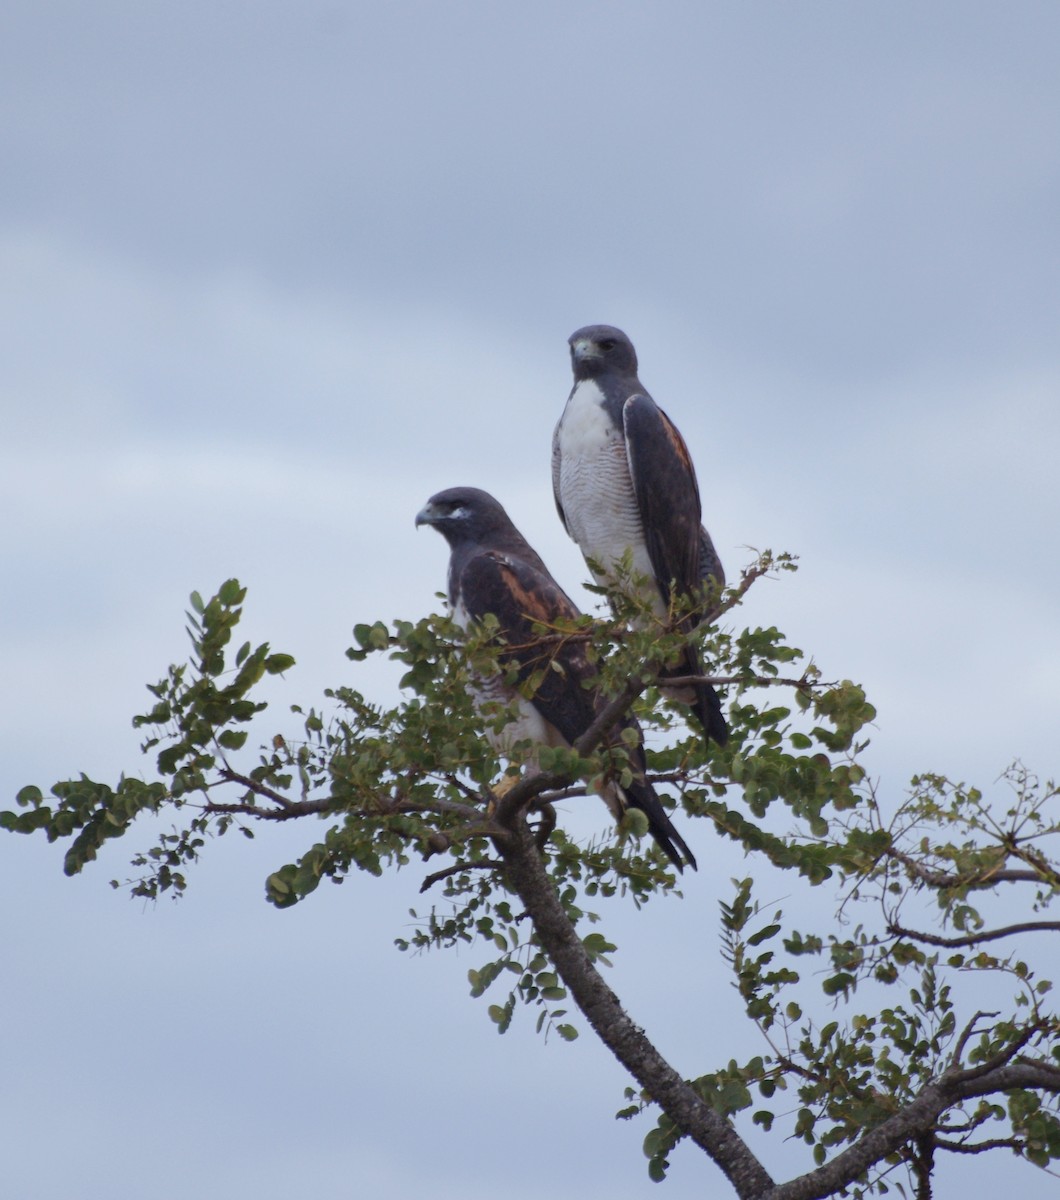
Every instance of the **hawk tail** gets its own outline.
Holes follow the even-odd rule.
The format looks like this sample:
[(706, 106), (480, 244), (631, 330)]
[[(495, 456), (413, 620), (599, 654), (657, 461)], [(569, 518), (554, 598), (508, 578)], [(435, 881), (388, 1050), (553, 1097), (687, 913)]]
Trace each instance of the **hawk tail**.
[(695, 687), (695, 699), (692, 706), (693, 713), (702, 727), (707, 740), (712, 740), (722, 747), (726, 744), (729, 734), (728, 726), (722, 711), (720, 698), (711, 684), (700, 684)]
[(668, 817), (652, 787), (645, 779), (635, 777), (628, 788), (620, 789), (625, 806), (637, 808), (644, 813), (648, 821), (649, 831), (656, 842), (679, 871), (683, 871), (685, 864), (698, 869), (695, 857)]
[[(703, 731), (707, 742), (712, 740), (722, 747), (728, 742), (729, 730), (722, 709), (720, 697), (711, 684), (703, 682), (694, 684), (687, 688), (674, 689), (670, 696), (689, 706)], [(698, 653), (690, 646), (678, 664), (660, 675), (659, 682), (665, 691), (667, 677), (702, 676), (704, 672)]]

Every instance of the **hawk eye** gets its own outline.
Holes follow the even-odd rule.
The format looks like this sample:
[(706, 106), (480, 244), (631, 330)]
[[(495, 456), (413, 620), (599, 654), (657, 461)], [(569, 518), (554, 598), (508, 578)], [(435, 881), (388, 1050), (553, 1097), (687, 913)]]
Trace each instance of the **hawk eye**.
[(605, 339), (598, 343), (600, 347), (603, 351), (608, 352), (614, 349), (617, 343), (612, 339)]

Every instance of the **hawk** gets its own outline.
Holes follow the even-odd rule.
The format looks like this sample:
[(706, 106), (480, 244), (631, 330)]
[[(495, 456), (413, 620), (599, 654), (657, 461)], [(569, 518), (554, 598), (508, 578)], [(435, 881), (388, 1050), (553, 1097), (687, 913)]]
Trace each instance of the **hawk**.
[[(658, 615), (665, 618), (674, 597), (697, 597), (704, 585), (724, 586), (724, 573), (711, 538), (701, 522), (701, 502), (693, 463), (681, 434), (639, 381), (637, 356), (630, 340), (621, 330), (604, 324), (581, 328), (569, 338), (574, 385), (553, 436), (552, 469), (554, 497), (562, 522), (589, 562), (598, 584), (615, 586), (614, 566), (631, 552), (633, 573), (655, 582), (647, 598)], [(729, 734), (716, 691), (708, 684), (663, 689), (667, 695), (690, 706), (708, 739), (723, 745)], [(662, 677), (703, 675), (698, 651), (690, 645)], [(702, 621), (702, 615), (689, 620), (689, 628)]]
[[(543, 643), (539, 627), (576, 620), (579, 610), (550, 575), (542, 560), (519, 533), (501, 505), (489, 494), (477, 488), (455, 487), (435, 494), (417, 515), (416, 525), (431, 525), (440, 532), (449, 543), (448, 599), (454, 619), (463, 629), (493, 613), (503, 642), (502, 665), (513, 666), (522, 685), (545, 667), (541, 680), (530, 699), (500, 675), (475, 683), (475, 704), (515, 704), (519, 715), (498, 734), (486, 733), (495, 751), (509, 758), (516, 744), (527, 739), (534, 746), (569, 747), (586, 732), (607, 699), (591, 684), (596, 674), (582, 643), (567, 639)], [(645, 813), (651, 835), (678, 869), (696, 865), (695, 858), (665, 812), (646, 775), (646, 760), (640, 729), (633, 717), (626, 715), (608, 735), (607, 742), (626, 745), (632, 777), (627, 787), (608, 779), (600, 794), (617, 820), (629, 806)], [(632, 728), (637, 734), (632, 746), (622, 742), (621, 734)], [(528, 769), (537, 770), (531, 753)]]

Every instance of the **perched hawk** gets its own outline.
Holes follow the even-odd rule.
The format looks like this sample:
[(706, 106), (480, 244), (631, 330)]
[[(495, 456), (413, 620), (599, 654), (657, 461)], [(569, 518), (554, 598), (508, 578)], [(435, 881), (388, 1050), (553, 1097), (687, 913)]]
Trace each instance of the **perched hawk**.
[[(432, 525), (446, 538), (451, 550), (448, 578), (448, 598), (454, 618), (463, 627), (493, 613), (507, 648), (501, 661), (515, 664), (521, 683), (552, 660), (561, 670), (547, 669), (531, 700), (497, 676), (476, 685), (475, 701), (518, 705), (519, 717), (496, 736), (488, 734), (495, 751), (508, 757), (513, 746), (525, 739), (538, 746), (569, 747), (588, 729), (604, 701), (596, 690), (584, 684), (596, 674), (581, 643), (566, 641), (544, 645), (535, 626), (576, 619), (579, 611), (550, 575), (543, 562), (516, 529), (502, 507), (488, 492), (459, 486), (434, 495), (416, 517), (416, 525)], [(635, 729), (639, 736), (629, 755), (633, 777), (627, 788), (609, 780), (601, 793), (616, 819), (630, 806), (644, 811), (653, 837), (678, 869), (697, 862), (672, 824), (647, 779), (645, 754), (636, 721), (628, 715), (610, 737), (615, 742), (623, 730)]]
[[(581, 328), (569, 338), (575, 383), (554, 434), (552, 454), (553, 489), (558, 512), (568, 532), (586, 557), (600, 566), (597, 582), (615, 584), (609, 570), (631, 550), (633, 573), (655, 580), (650, 600), (659, 616), (666, 616), (672, 595), (695, 595), (705, 582), (724, 586), (724, 573), (710, 536), (701, 523), (701, 503), (694, 468), (682, 436), (639, 381), (637, 357), (630, 339), (617, 328), (600, 325)], [(690, 705), (706, 736), (724, 745), (728, 731), (715, 690), (705, 683), (665, 690), (673, 698)], [(679, 662), (667, 668), (670, 675), (702, 675), (698, 653), (690, 647)]]

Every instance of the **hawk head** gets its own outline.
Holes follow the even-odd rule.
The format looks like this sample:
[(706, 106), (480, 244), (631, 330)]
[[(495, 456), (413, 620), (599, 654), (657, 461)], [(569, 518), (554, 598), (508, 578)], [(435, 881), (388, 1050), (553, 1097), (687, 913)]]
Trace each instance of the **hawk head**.
[(489, 535), (508, 530), (511, 523), (502, 506), (488, 492), (472, 487), (453, 487), (440, 492), (431, 497), (415, 518), (415, 526), (428, 525), (435, 527), (451, 544), (463, 541), (488, 542)]
[(636, 353), (631, 342), (624, 332), (614, 327), (605, 325), (592, 325), (577, 330), (569, 339), (573, 372), (576, 381), (591, 379), (608, 372), (635, 376), (638, 368)]

